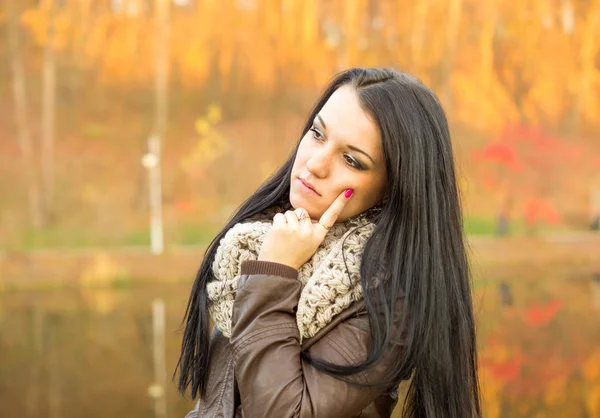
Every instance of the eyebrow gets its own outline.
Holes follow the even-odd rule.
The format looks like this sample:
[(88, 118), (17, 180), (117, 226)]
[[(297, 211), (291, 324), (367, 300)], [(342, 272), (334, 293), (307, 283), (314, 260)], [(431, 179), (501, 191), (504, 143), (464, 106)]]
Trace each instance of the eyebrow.
[[(369, 158), (374, 165), (375, 163), (375, 162), (371, 156), (364, 151), (356, 147), (351, 145), (346, 145), (349, 149), (362, 154)], [(325, 130), (327, 127), (324, 121), (320, 115), (318, 114), (316, 117), (319, 121)]]

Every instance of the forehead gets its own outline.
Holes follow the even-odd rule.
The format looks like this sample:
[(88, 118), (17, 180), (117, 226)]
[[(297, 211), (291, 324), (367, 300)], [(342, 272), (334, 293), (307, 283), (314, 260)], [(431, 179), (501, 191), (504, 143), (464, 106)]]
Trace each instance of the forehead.
[(325, 122), (328, 136), (332, 137), (341, 141), (348, 145), (353, 145), (359, 147), (372, 154), (378, 155), (381, 148), (381, 142), (379, 130), (377, 125), (371, 117), (361, 108), (358, 96), (354, 88), (349, 86), (342, 86), (332, 94), (319, 113)]

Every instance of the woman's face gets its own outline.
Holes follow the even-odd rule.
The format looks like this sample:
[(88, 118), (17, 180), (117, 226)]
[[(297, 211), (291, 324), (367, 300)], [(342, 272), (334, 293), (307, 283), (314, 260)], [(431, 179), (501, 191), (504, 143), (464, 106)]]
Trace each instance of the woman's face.
[(377, 125), (361, 107), (358, 96), (354, 88), (350, 86), (342, 86), (332, 94), (313, 122), (313, 126), (301, 140), (291, 174), (290, 204), (296, 209), (301, 207), (307, 210), (313, 220), (318, 220), (340, 194), (348, 188), (354, 189), (354, 194), (337, 220), (343, 221), (376, 205), (384, 196), (386, 173), (380, 133)]

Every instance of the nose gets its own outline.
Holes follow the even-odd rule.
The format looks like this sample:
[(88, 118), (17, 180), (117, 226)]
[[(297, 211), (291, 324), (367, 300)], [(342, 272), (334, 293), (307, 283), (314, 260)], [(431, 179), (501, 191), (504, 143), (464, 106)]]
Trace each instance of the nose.
[(326, 149), (321, 149), (314, 152), (311, 156), (306, 163), (306, 167), (310, 173), (316, 177), (321, 178), (327, 177), (329, 171), (330, 161), (330, 157)]

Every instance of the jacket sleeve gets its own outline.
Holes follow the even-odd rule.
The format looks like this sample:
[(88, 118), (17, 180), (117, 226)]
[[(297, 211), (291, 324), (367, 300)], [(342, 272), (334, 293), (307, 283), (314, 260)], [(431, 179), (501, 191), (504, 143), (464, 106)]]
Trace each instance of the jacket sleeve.
[[(247, 261), (242, 264), (241, 276), (233, 308), (231, 345), (233, 350), (235, 373), (244, 417), (286, 417), (302, 418), (325, 417), (330, 418), (358, 416), (361, 410), (376, 399), (383, 391), (346, 382), (316, 369), (301, 358), (301, 346), (295, 313), (301, 290), (301, 284), (297, 279), (297, 271), (285, 265), (261, 261)], [(312, 357), (340, 365), (355, 364), (365, 359), (369, 342), (368, 318), (364, 314), (351, 317), (335, 326), (308, 350)], [(354, 378), (363, 383), (372, 382), (384, 376), (385, 364), (379, 364)], [(393, 350), (395, 355), (399, 355), (399, 350)]]

